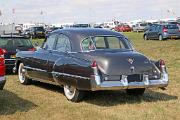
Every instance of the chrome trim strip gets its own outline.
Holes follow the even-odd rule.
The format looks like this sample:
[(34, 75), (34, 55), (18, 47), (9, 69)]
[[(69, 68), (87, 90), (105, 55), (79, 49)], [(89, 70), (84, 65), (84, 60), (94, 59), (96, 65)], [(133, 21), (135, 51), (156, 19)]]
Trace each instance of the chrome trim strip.
[(29, 69), (42, 72), (48, 72), (45, 70), (40, 69), (36, 68), (33, 68), (28, 66), (24, 66), (25, 69)]
[(4, 61), (9, 60), (15, 61), (17, 59), (5, 59), (6, 60)]
[(53, 73), (56, 77), (56, 75), (61, 75), (71, 77), (83, 79), (89, 79), (91, 78), (79, 76), (77, 75), (73, 75), (65, 73), (56, 72), (52, 71), (52, 75)]
[(143, 81), (141, 82), (132, 82), (128, 83), (127, 77), (126, 75), (122, 75), (122, 79), (118, 81), (104, 81), (100, 83), (99, 84), (99, 79), (100, 78), (96, 77), (95, 78), (91, 80), (92, 86), (91, 90), (93, 91), (100, 90), (115, 90), (126, 89), (139, 88), (143, 88), (160, 87), (166, 87), (168, 84), (168, 75), (167, 73), (163, 73), (161, 77), (161, 79), (155, 80), (150, 80), (148, 79), (148, 75), (143, 75)]

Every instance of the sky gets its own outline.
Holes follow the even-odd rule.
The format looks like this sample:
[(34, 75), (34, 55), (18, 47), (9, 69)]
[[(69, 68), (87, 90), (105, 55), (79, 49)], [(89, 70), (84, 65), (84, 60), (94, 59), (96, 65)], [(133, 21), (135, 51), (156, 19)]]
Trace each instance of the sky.
[(0, 0), (0, 12), (1, 10), (0, 22), (7, 23), (16, 22), (14, 23), (35, 22), (55, 23), (86, 22), (97, 22), (117, 20), (122, 21), (127, 21), (139, 19), (145, 19), (143, 20), (152, 19), (157, 19), (171, 17), (180, 17), (180, 0)]

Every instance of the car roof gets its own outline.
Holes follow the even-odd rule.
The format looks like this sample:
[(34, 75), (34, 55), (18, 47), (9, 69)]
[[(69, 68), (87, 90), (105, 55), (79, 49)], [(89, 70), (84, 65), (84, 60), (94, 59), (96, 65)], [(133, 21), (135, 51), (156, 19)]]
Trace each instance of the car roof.
[(18, 38), (29, 39), (25, 37), (24, 36), (14, 35), (0, 35), (0, 38)]
[(67, 29), (59, 29), (52, 32), (47, 36), (54, 34), (63, 34), (69, 37), (70, 40), (72, 45), (72, 51), (75, 52), (80, 51), (81, 49), (81, 44), (82, 40), (91, 36), (112, 36), (125, 37), (125, 36), (118, 32), (117, 32), (110, 30), (99, 28), (71, 28)]
[(99, 28), (67, 28), (63, 29), (60, 29), (56, 30), (53, 32), (51, 33), (68, 33), (72, 34), (76, 35), (75, 34), (80, 36), (83, 37), (96, 36), (100, 35), (98, 36), (103, 35), (118, 36), (123, 36), (121, 33), (110, 30)]

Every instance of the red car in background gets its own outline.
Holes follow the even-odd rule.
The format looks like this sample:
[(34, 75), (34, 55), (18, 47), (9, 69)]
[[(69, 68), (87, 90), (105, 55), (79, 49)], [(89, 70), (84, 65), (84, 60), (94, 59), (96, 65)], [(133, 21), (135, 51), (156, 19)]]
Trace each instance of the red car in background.
[(5, 61), (4, 56), (5, 50), (4, 50), (0, 48), (0, 90), (2, 90), (4, 86), (6, 81), (5, 76)]
[(117, 25), (114, 29), (115, 31), (122, 32), (131, 32), (132, 30), (130, 26), (128, 25)]

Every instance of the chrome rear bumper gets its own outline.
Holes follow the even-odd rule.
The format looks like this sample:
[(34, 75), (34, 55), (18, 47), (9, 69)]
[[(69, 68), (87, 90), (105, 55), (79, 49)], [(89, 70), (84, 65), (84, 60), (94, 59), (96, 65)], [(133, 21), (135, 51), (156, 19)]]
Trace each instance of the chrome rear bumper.
[(155, 80), (150, 80), (148, 79), (148, 75), (143, 75), (143, 81), (141, 82), (132, 82), (128, 83), (127, 76), (123, 75), (121, 80), (119, 81), (107, 81), (99, 82), (101, 81), (99, 76), (95, 76), (93, 81), (92, 79), (91, 82), (91, 89), (92, 91), (103, 90), (118, 90), (125, 89), (142, 88), (147, 88), (158, 87), (156, 88), (166, 87), (168, 84), (168, 75), (167, 73), (163, 73), (161, 77), (161, 79)]

